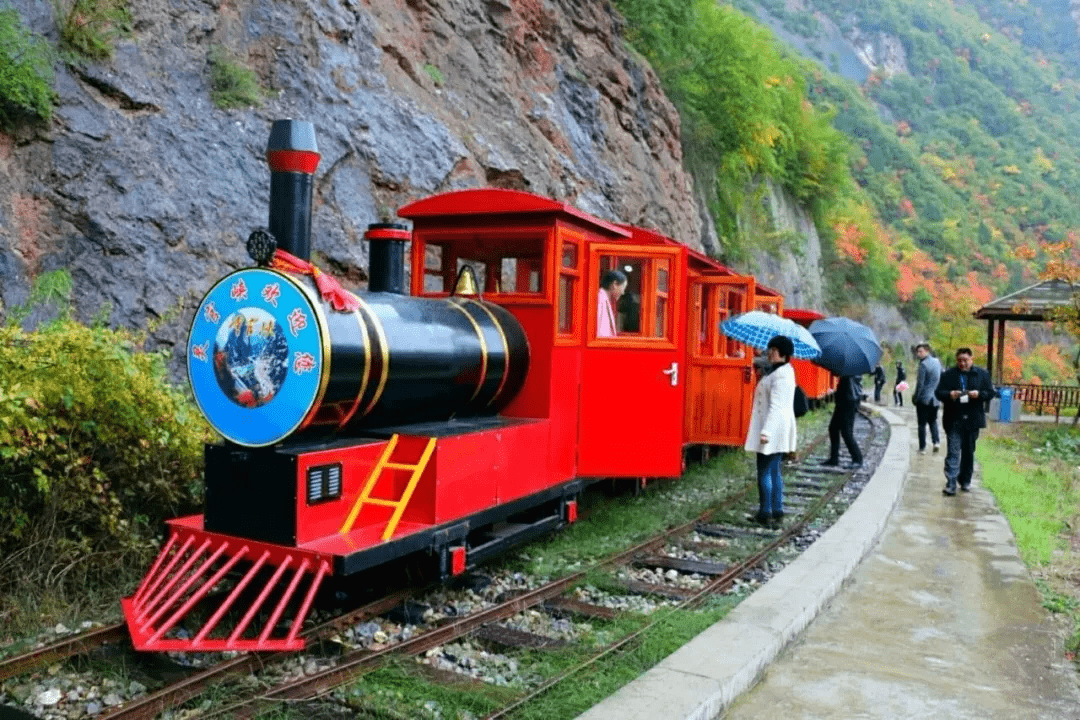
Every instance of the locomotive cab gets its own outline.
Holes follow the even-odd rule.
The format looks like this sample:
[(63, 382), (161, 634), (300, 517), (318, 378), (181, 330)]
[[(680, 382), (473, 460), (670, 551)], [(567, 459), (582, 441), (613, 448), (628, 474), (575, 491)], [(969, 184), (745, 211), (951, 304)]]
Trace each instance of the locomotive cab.
[[(523, 324), (533, 351), (530, 375), (520, 395), (503, 411), (508, 416), (549, 418), (552, 473), (557, 477), (607, 478), (675, 477), (681, 474), (687, 374), (686, 313), (688, 252), (684, 245), (657, 240), (654, 234), (600, 220), (566, 204), (520, 191), (486, 189), (455, 192), (429, 198), (402, 208), (398, 214), (413, 221), (412, 290), (417, 296), (440, 297), (447, 294), (460, 267), (471, 266), (483, 280), (485, 299), (505, 307)], [(600, 314), (605, 310), (600, 277), (616, 269), (626, 278), (626, 290), (619, 304), (610, 307), (614, 326), (610, 332), (598, 333)]]

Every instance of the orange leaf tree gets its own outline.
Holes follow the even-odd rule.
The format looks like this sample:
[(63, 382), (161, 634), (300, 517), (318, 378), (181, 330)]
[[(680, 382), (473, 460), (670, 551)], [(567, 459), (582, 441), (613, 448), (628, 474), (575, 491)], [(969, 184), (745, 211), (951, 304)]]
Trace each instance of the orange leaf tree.
[[(1057, 280), (1071, 284), (1073, 291), (1068, 303), (1052, 309), (1048, 314), (1048, 319), (1080, 345), (1080, 239), (1076, 232), (1070, 231), (1065, 240), (1057, 243), (1042, 243), (1041, 247), (1047, 259), (1046, 265), (1039, 277), (1043, 280)], [(1080, 381), (1080, 347), (1072, 364), (1079, 383)]]

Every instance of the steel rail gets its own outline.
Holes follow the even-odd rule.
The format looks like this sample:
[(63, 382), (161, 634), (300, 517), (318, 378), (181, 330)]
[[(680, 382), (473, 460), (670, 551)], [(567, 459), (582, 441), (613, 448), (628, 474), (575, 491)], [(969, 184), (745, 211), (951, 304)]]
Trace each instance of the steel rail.
[(95, 629), (69, 637), (41, 648), (13, 657), (0, 663), (0, 680), (18, 676), (40, 668), (50, 663), (94, 650), (105, 644), (128, 641), (127, 625), (120, 623)]

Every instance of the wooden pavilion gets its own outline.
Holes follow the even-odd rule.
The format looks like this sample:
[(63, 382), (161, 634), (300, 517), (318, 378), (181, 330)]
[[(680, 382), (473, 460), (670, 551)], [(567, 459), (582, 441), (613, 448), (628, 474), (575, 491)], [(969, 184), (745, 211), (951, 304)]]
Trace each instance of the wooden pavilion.
[[(1003, 385), (1003, 365), (1006, 321), (1048, 321), (1052, 309), (1071, 305), (1080, 291), (1080, 286), (1061, 280), (1047, 280), (1024, 288), (1008, 295), (993, 300), (979, 308), (974, 314), (977, 319), (987, 319), (987, 369), (996, 387)], [(1017, 400), (1036, 405), (1040, 412), (1044, 406), (1054, 407), (1057, 416), (1062, 408), (1077, 407), (1080, 403), (1080, 387), (1065, 386), (1010, 385), (1016, 389)]]

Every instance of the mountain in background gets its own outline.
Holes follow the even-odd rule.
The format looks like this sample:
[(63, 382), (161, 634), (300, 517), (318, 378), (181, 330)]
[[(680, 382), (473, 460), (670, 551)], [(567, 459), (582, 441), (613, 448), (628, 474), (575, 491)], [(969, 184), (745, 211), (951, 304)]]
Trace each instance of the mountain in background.
[[(1080, 157), (1074, 140), (1080, 136), (1080, 35), (1076, 21), (1080, 3), (1055, 0), (1016, 2), (921, 0), (806, 0), (802, 2), (736, 0), (736, 6), (770, 27), (782, 41), (821, 68), (811, 72), (808, 94), (817, 107), (835, 109), (834, 126), (856, 140), (853, 176), (872, 202), (884, 231), (879, 238), (900, 270), (895, 289), (905, 316), (944, 340), (979, 342), (982, 330), (964, 317), (988, 300), (1037, 281), (1047, 244), (1064, 244), (1075, 256), (1080, 219)], [(1024, 374), (1019, 356), (1035, 351), (1042, 375), (1072, 376), (1056, 347), (1031, 347), (1022, 328), (1012, 329), (1007, 373)], [(858, 250), (858, 242), (845, 243), (841, 231), (837, 248)]]

